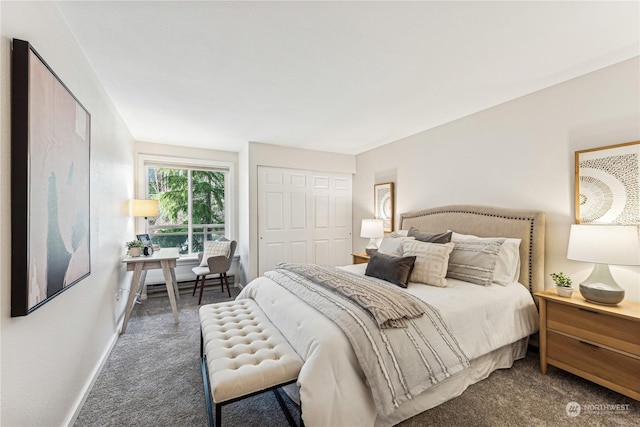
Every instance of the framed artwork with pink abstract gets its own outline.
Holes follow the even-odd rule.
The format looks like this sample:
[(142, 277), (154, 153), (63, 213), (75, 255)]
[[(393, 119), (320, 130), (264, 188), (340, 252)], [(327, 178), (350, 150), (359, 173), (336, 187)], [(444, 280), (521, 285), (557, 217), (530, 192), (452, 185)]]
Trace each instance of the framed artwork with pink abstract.
[(12, 39), (11, 91), (11, 170), (12, 254), (11, 316), (25, 316), (90, 275), (91, 270), (90, 243), (90, 155), (91, 115), (27, 40)]

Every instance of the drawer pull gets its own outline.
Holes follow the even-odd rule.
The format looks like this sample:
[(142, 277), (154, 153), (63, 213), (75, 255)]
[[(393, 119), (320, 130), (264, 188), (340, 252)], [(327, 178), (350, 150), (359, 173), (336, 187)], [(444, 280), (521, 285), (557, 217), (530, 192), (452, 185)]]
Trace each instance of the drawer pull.
[(579, 340), (580, 343), (596, 349), (599, 349), (600, 347), (594, 344)]

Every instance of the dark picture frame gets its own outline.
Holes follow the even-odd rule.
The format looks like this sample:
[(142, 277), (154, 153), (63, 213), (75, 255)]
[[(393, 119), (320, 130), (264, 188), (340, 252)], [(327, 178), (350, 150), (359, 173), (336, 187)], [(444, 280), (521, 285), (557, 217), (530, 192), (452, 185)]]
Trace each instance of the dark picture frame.
[(149, 234), (136, 234), (137, 240), (141, 241), (145, 246), (152, 246), (152, 243)]
[(636, 225), (640, 223), (640, 141), (623, 143), (578, 151), (575, 152), (575, 207), (576, 223), (590, 223), (628, 225)]
[(382, 219), (384, 232), (387, 233), (394, 231), (394, 182), (386, 182), (388, 183), (374, 184), (374, 211), (375, 219)]
[(27, 315), (91, 274), (90, 239), (90, 152), (91, 118), (90, 114), (28, 41), (12, 39), (11, 88), (11, 179), (12, 251), (11, 317)]

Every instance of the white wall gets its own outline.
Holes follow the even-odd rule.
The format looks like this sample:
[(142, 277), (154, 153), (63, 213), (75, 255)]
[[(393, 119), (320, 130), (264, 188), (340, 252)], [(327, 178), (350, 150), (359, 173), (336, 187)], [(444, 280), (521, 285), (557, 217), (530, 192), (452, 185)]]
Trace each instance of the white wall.
[[(238, 225), (239, 237), (237, 249), (240, 258), (239, 275), (235, 282), (241, 285), (247, 284), (251, 275), (248, 268), (252, 265), (249, 261), (250, 249), (250, 230), (251, 218), (250, 207), (252, 204), (250, 200), (250, 186), (249, 171), (250, 167), (249, 156), (249, 151), (250, 143), (244, 144), (239, 154), (239, 177), (238, 190), (239, 194), (238, 201), (238, 218), (239, 222)], [(257, 271), (257, 259), (254, 263), (256, 273)], [(257, 205), (257, 198), (253, 203)], [(257, 210), (256, 217), (255, 221), (257, 221)]]
[[(2, 40), (0, 54), (1, 71), (0, 202), (0, 245), (2, 253), (0, 260), (1, 330), (1, 392), (0, 425), (16, 427), (25, 426), (53, 426), (66, 425), (71, 421), (103, 360), (117, 337), (118, 322), (121, 318), (122, 307), (115, 297), (118, 287), (128, 281), (119, 260), (124, 250), (123, 244), (133, 231), (133, 224), (124, 210), (125, 202), (133, 196), (133, 139), (99, 82), (93, 70), (53, 2), (4, 2), (0, 3)], [(12, 38), (19, 38), (30, 42), (91, 114), (91, 252), (92, 258), (91, 275), (25, 317), (10, 318), (11, 258), (10, 171), (10, 43)]]
[[(589, 74), (367, 152), (357, 156), (357, 171), (354, 181), (354, 231), (362, 219), (373, 215), (372, 192), (374, 183), (394, 181), (396, 193), (396, 228), (400, 213), (430, 207), (453, 204), (476, 204), (540, 210), (546, 212), (546, 268), (547, 287), (553, 286), (548, 273), (563, 271), (579, 282), (588, 275), (593, 265), (565, 260), (570, 223), (574, 223), (574, 151), (583, 149), (640, 140), (640, 60), (636, 58)], [(639, 268), (612, 266), (612, 273), (626, 290), (627, 298), (640, 301)], [(366, 247), (366, 241), (354, 234), (353, 251)]]
[(254, 142), (250, 142), (240, 153), (240, 168), (244, 174), (248, 172), (248, 177), (242, 177), (249, 180), (241, 184), (242, 191), (240, 195), (244, 200), (240, 202), (243, 209), (248, 209), (248, 218), (241, 219), (243, 226), (249, 225), (248, 233), (241, 233), (241, 240), (239, 244), (242, 268), (242, 285), (256, 277), (258, 272), (258, 243), (257, 208), (258, 166), (267, 166), (305, 170), (312, 170), (353, 174), (355, 170), (355, 156), (351, 155), (332, 153), (310, 150), (304, 150)]

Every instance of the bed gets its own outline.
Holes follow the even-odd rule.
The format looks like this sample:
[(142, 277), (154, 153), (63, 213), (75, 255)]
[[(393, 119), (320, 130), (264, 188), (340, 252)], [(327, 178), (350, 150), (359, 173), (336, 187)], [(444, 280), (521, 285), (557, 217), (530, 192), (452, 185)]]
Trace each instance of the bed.
[[(253, 298), (304, 360), (297, 385), (287, 390), (292, 398), (301, 402), (303, 419), (307, 426), (391, 426), (461, 394), (468, 386), (488, 377), (493, 370), (512, 367), (513, 361), (525, 356), (529, 336), (537, 331), (537, 312), (532, 293), (544, 289), (544, 248), (545, 218), (543, 212), (468, 205), (457, 205), (422, 210), (401, 215), (399, 229), (435, 233), (453, 231), (458, 245), (462, 249), (461, 239), (503, 238), (497, 243), (504, 246), (504, 238), (520, 242), (516, 249), (519, 264), (511, 283), (483, 286), (447, 276), (445, 288), (410, 282), (403, 291), (410, 298), (428, 302), (454, 339), (446, 342), (455, 343), (454, 356), (461, 361), (435, 380), (424, 382), (424, 386), (414, 384), (391, 406), (381, 404), (378, 391), (373, 392), (375, 382), (362, 360), (362, 350), (355, 344), (349, 330), (338, 327), (337, 313), (304, 303), (292, 290), (277, 283), (274, 276), (259, 277), (244, 287), (238, 298)], [(361, 277), (367, 269), (366, 263), (340, 268), (348, 274)], [(402, 233), (393, 238), (403, 238)]]

